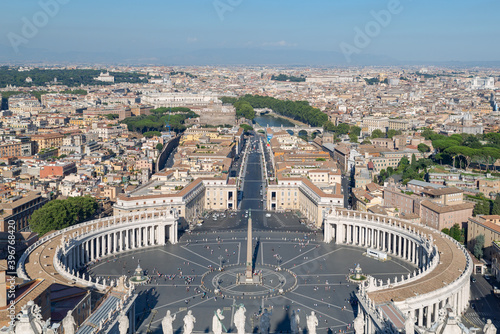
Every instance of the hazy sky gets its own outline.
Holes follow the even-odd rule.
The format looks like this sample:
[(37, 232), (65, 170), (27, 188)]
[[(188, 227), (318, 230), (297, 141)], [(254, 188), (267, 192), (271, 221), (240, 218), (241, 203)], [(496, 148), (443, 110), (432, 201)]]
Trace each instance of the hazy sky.
[[(330, 51), (342, 52), (341, 45), (355, 47), (358, 53), (382, 55), (405, 61), (449, 61), (500, 60), (500, 25), (497, 17), (500, 12), (500, 1), (496, 0), (445, 0), (392, 0), (388, 1), (364, 0), (193, 0), (133, 0), (38, 0), (2, 1), (2, 19), (0, 23), (0, 46), (10, 46), (9, 33), (25, 38), (22, 45), (28, 48), (42, 48), (55, 52), (70, 51), (117, 52), (144, 56), (167, 49), (181, 50), (185, 52), (209, 48), (264, 48), (268, 49)], [(37, 18), (43, 20), (41, 3), (57, 2), (68, 2), (61, 5), (58, 12), (32, 36), (23, 33), (24, 20), (32, 22)], [(383, 25), (376, 23), (372, 13), (387, 9), (390, 5), (397, 9)], [(363, 31), (370, 27), (374, 29), (368, 42), (356, 43), (356, 29)]]

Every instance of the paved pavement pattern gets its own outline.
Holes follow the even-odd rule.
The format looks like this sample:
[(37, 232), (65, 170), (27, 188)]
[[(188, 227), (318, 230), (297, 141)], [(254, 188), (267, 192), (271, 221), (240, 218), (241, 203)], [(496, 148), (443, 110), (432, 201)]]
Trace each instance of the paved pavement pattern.
[[(244, 165), (241, 202), (236, 213), (220, 214), (215, 221), (212, 214), (206, 218), (203, 225), (190, 232), (181, 235), (178, 244), (133, 251), (103, 259), (88, 268), (88, 272), (95, 276), (115, 278), (124, 275), (131, 276), (139, 263), (141, 267), (150, 278), (148, 283), (137, 288), (139, 295), (136, 307), (138, 333), (162, 333), (161, 322), (168, 309), (177, 316), (173, 324), (175, 333), (182, 334), (183, 318), (189, 309), (197, 319), (193, 330), (198, 333), (209, 333), (212, 329), (212, 318), (217, 308), (223, 310), (223, 325), (227, 332), (236, 332), (233, 320), (235, 310), (242, 304), (246, 307), (246, 333), (258, 332), (260, 314), (267, 308), (272, 313), (270, 332), (289, 332), (291, 311), (299, 312), (301, 330), (306, 329), (306, 317), (314, 309), (319, 320), (318, 333), (352, 332), (351, 325), (357, 312), (357, 307), (354, 294), (358, 286), (346, 282), (346, 277), (358, 262), (364, 272), (384, 281), (389, 277), (405, 275), (415, 269), (411, 264), (396, 259), (380, 262), (363, 255), (364, 249), (342, 245), (326, 244), (322, 242), (323, 236), (320, 231), (313, 231), (301, 224), (298, 217), (292, 212), (277, 213), (265, 211), (263, 205), (266, 186), (262, 173), (262, 152), (256, 149), (250, 151)], [(262, 285), (235, 285), (237, 274), (245, 272), (247, 211), (251, 209), (253, 237), (252, 249), (254, 273), (262, 273)], [(251, 137), (249, 147), (257, 147), (258, 137)], [(278, 266), (284, 270), (277, 271)]]
[[(305, 316), (314, 310), (319, 320), (318, 333), (338, 332), (345, 330), (352, 332), (349, 328), (357, 311), (353, 295), (357, 286), (346, 282), (346, 275), (359, 263), (364, 272), (384, 280), (388, 277), (405, 275), (414, 269), (411, 265), (397, 259), (382, 262), (363, 256), (363, 249), (322, 243), (320, 236), (313, 233), (265, 231), (254, 233), (253, 251), (256, 270), (263, 267), (270, 268), (265, 285), (276, 289), (279, 278), (273, 278), (272, 274), (278, 264), (296, 277), (295, 284), (290, 274), (286, 278), (286, 291), (293, 282), (292, 290), (281, 294), (275, 293), (251, 294), (252, 286), (238, 286), (237, 293), (217, 294), (202, 285), (202, 276), (218, 273), (221, 262), (224, 270), (245, 270), (246, 244), (245, 231), (239, 230), (223, 232), (198, 232), (183, 235), (179, 244), (134, 251), (102, 260), (87, 269), (92, 275), (113, 278), (123, 275), (131, 276), (139, 261), (142, 268), (151, 278), (149, 283), (137, 288), (139, 295), (136, 311), (139, 326), (138, 333), (147, 333), (148, 328), (154, 333), (161, 333), (161, 320), (168, 310), (178, 315), (173, 326), (180, 334), (184, 316), (189, 308), (197, 319), (195, 332), (210, 332), (213, 313), (218, 307), (224, 311), (223, 323), (228, 331), (236, 332), (232, 321), (236, 307), (243, 303), (247, 311), (246, 332), (258, 332), (259, 313), (265, 308), (272, 310), (271, 332), (290, 331), (290, 316), (293, 310), (300, 313), (300, 328), (306, 328)], [(248, 295), (240, 295), (246, 291)]]

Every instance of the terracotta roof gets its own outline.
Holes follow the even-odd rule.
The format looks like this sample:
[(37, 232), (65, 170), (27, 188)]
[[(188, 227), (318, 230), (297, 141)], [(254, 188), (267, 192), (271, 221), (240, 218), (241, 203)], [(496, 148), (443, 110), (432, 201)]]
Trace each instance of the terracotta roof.
[(482, 226), (491, 230), (495, 232), (496, 233), (500, 234), (500, 225), (499, 225), (487, 220), (483, 221), (481, 221), (475, 218), (475, 217), (471, 217), (470, 216), (469, 221)]
[(463, 191), (455, 187), (435, 188), (430, 187), (426, 187), (422, 192), (428, 194), (430, 194), (436, 196), (451, 194), (459, 193), (463, 193)]
[(437, 204), (428, 200), (421, 201), (421, 205), (429, 209), (438, 213), (443, 213), (452, 212), (470, 209), (474, 209), (475, 203), (464, 202), (464, 203), (453, 205), (447, 205), (445, 206)]

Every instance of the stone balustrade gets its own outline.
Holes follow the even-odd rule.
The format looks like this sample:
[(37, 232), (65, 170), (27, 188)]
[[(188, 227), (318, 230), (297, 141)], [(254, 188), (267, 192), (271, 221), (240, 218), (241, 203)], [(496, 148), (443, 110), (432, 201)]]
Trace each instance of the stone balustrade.
[(369, 276), (368, 281), (361, 285), (361, 289), (358, 295), (366, 320), (365, 333), (373, 333), (387, 325), (381, 307), (387, 308), (389, 304), (405, 316), (410, 315), (416, 320), (416, 325), (428, 327), (438, 318), (438, 310), (446, 304), (452, 305), (459, 314), (467, 308), (470, 294), (470, 275), (472, 271), (472, 260), (464, 247), (451, 237), (429, 227), (407, 221), (403, 219), (375, 214), (336, 209), (325, 218), (325, 242), (334, 242), (338, 244), (370, 248), (412, 263), (418, 268), (412, 273), (390, 279), (384, 282)]
[(109, 284), (77, 277), (72, 273), (90, 262), (111, 255), (140, 248), (160, 246), (166, 244), (167, 240), (173, 243), (177, 243), (177, 213), (168, 211), (147, 211), (98, 219), (75, 225), (55, 232), (42, 238), (28, 248), (23, 254), (18, 262), (17, 269), (18, 276), (26, 280), (30, 279), (25, 270), (25, 265), (27, 257), (45, 243), (55, 238), (61, 238), (61, 246), (56, 249), (53, 263), (56, 270), (65, 278), (86, 286), (90, 286), (100, 289), (105, 289)]

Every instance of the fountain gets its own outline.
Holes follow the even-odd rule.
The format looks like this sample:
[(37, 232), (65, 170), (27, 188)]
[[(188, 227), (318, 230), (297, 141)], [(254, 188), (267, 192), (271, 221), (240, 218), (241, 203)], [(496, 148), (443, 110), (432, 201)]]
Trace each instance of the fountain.
[(130, 283), (136, 285), (145, 283), (150, 278), (146, 275), (144, 275), (144, 273), (141, 267), (139, 262), (138, 265), (134, 272), (134, 274), (129, 280)]
[(354, 270), (354, 274), (349, 275), (349, 281), (350, 281), (354, 283), (361, 283), (367, 280), (368, 277), (362, 273), (362, 268), (357, 264), (355, 269)]

